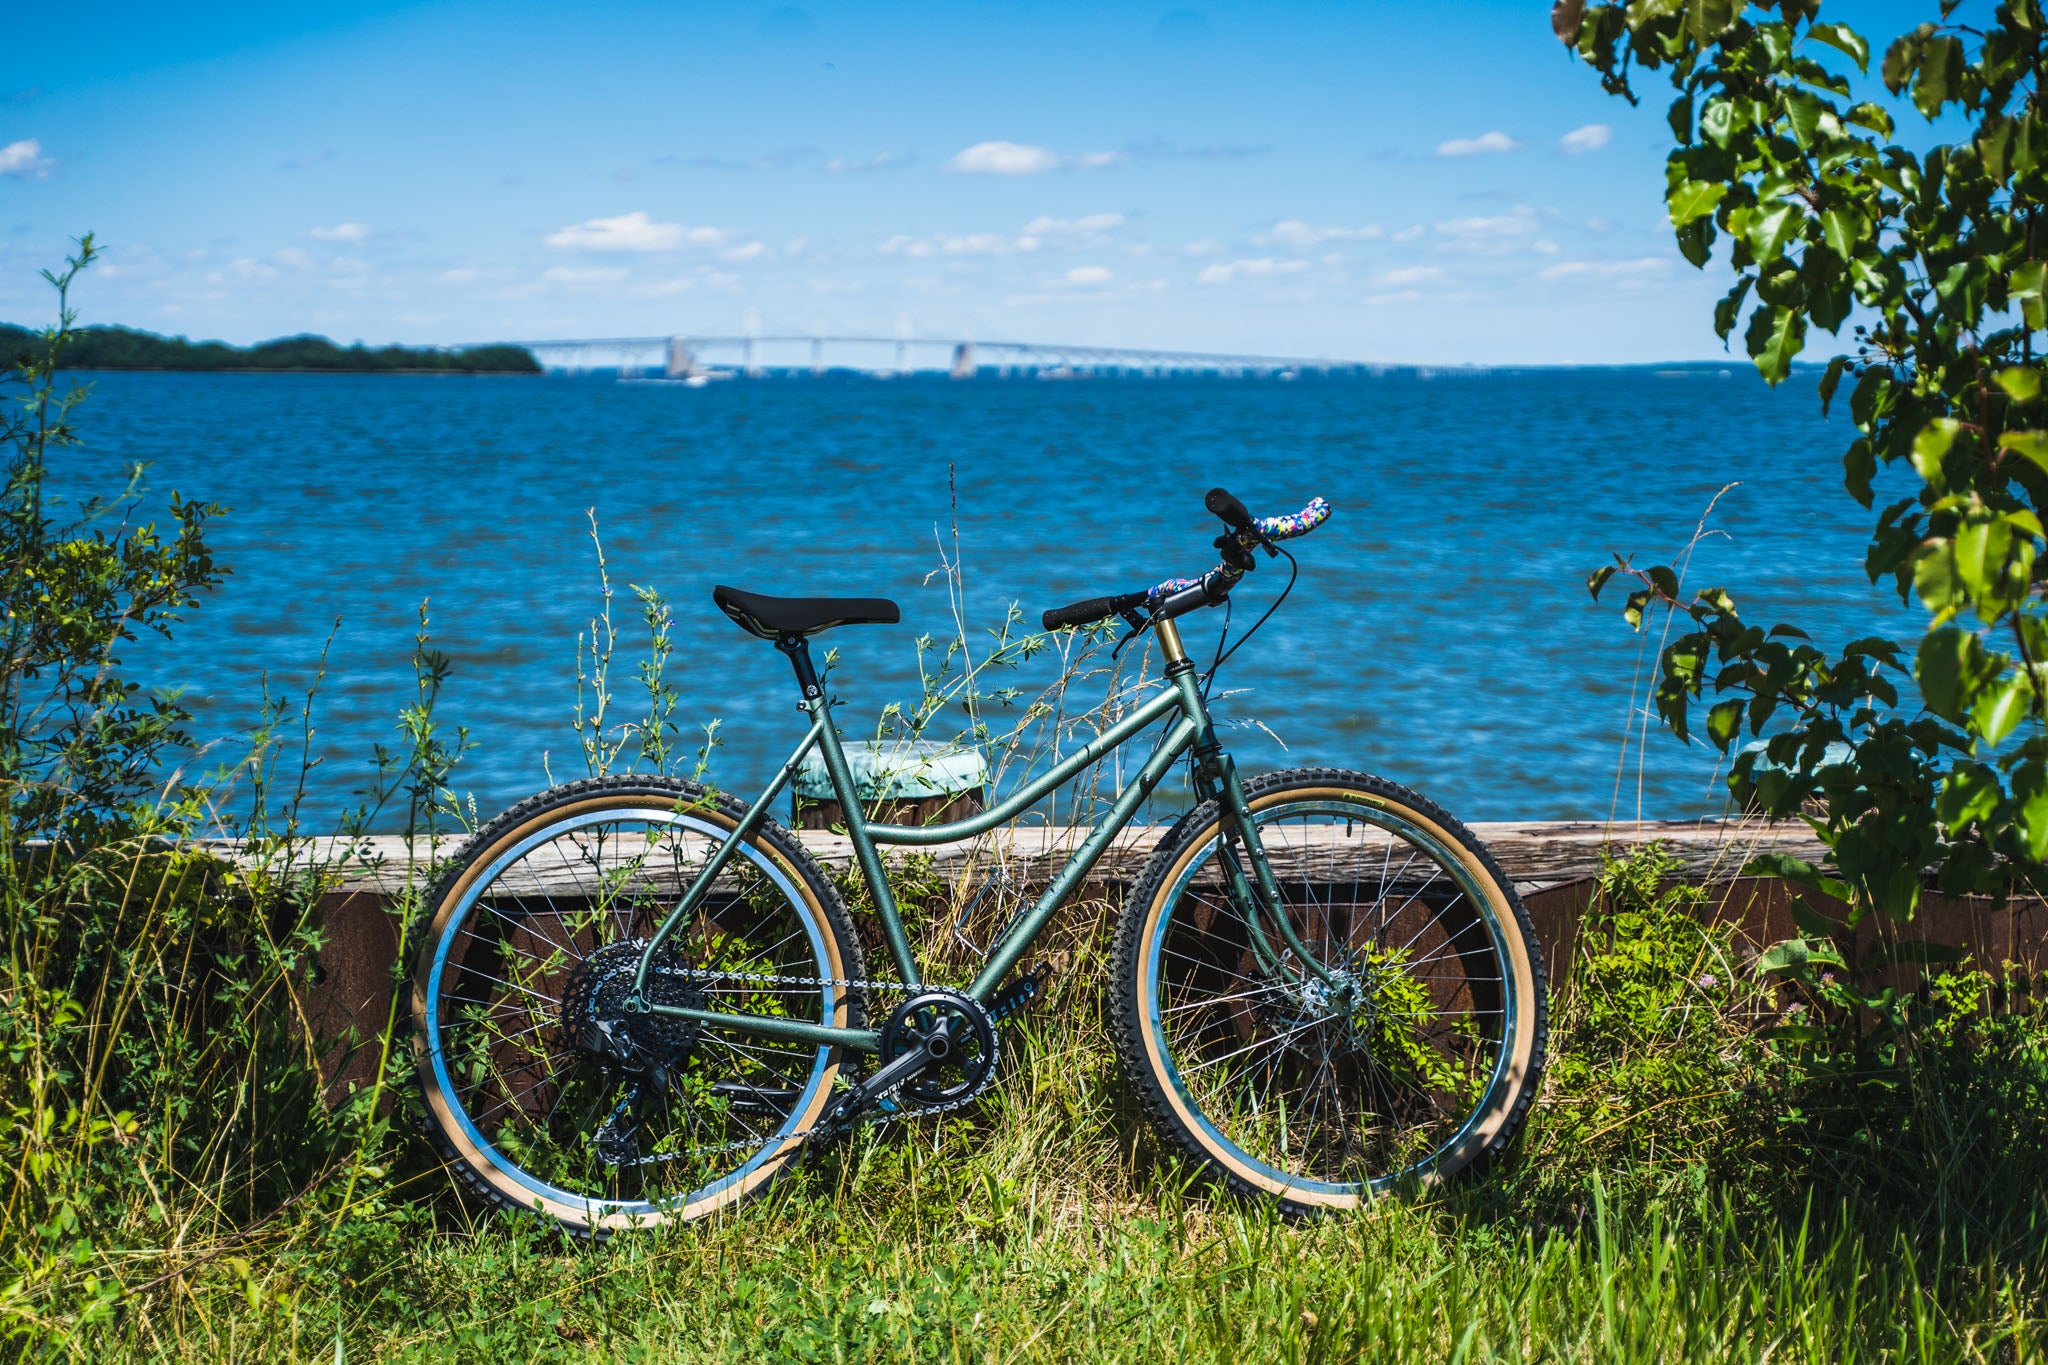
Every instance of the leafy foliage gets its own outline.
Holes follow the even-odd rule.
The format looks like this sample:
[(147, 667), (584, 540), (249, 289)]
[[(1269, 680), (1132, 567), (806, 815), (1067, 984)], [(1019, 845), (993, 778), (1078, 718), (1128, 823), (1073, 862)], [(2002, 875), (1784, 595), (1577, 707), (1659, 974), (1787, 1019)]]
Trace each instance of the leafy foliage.
[[(1930, 613), (1920, 640), (1860, 639), (1829, 655), (1792, 624), (1762, 629), (1719, 587), (1683, 599), (1675, 573), (1618, 560), (1588, 580), (1595, 596), (1616, 572), (1635, 580), (1624, 610), (1633, 626), (1659, 606), (1684, 614), (1690, 625), (1663, 653), (1656, 703), (1669, 728), (1688, 739), (1704, 704), (1706, 737), (1725, 752), (1746, 732), (1769, 742), (1737, 753), (1729, 781), (1770, 815), (1804, 814), (1830, 846), (1846, 911), (1825, 935), (1845, 941), (1871, 912), (1908, 919), (1929, 882), (1948, 893), (2048, 892), (2048, 671), (2048, 611), (2042, 590), (2043, 500), (2048, 497), (2048, 396), (2034, 342), (2048, 322), (2048, 116), (2039, 75), (2048, 68), (2048, 23), (2037, 0), (2002, 0), (1981, 27), (1954, 22), (1955, 0), (1930, 5), (1931, 20), (1894, 39), (1872, 73), (1872, 43), (1846, 24), (1821, 20), (1819, 0), (1642, 0), (1626, 5), (1559, 0), (1553, 25), (1612, 91), (1634, 101), (1641, 72), (1664, 72), (1674, 88), (1666, 197), (1679, 250), (1704, 269), (1719, 253), (1735, 277), (1713, 320), (1724, 341), (1737, 329), (1763, 377), (1778, 384), (1817, 330), (1851, 336), (1818, 379), (1823, 412), (1845, 385), (1855, 436), (1843, 454), (1845, 491), (1875, 516), (1864, 568)], [(1907, 145), (1893, 126), (1901, 99), (1920, 118), (1964, 131), (1955, 141)], [(1910, 679), (1925, 705), (1915, 712), (1901, 695)]]
[(43, 273), (59, 294), (59, 321), (43, 338), (43, 351), (0, 375), (0, 401), (12, 400), (0, 422), (0, 446), (7, 450), (6, 484), (0, 495), (0, 598), (7, 613), (0, 645), (0, 842), (85, 834), (104, 821), (133, 823), (161, 757), (189, 743), (189, 714), (171, 694), (148, 694), (122, 676), (116, 651), (145, 631), (167, 636), (183, 610), (222, 578), (204, 538), (205, 522), (222, 509), (170, 495), (168, 531), (132, 523), (143, 467), (131, 469), (129, 488), (116, 500), (88, 499), (69, 520), (58, 520), (50, 487), (50, 456), (78, 443), (69, 415), (86, 392), (75, 386), (59, 393), (55, 374), (75, 333), (67, 295), (73, 280), (98, 254), (89, 234), (61, 275)]

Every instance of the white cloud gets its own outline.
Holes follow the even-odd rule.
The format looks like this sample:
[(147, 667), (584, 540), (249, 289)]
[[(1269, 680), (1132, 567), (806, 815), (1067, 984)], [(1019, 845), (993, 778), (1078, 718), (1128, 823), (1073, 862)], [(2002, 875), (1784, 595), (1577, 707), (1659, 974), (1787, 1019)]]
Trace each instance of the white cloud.
[(1476, 138), (1452, 139), (1439, 144), (1434, 151), (1438, 157), (1460, 157), (1509, 152), (1523, 145), (1501, 131), (1487, 131)]
[(1035, 174), (1058, 169), (1063, 160), (1050, 149), (1006, 141), (989, 141), (972, 145), (955, 155), (946, 165), (949, 170), (964, 173), (1015, 175)]
[(55, 163), (52, 159), (42, 158), (39, 140), (24, 139), (0, 147), (0, 175), (28, 178), (45, 178)]
[(760, 241), (751, 241), (720, 253), (724, 259), (732, 261), (743, 261), (756, 259), (772, 254), (772, 249)]
[(1021, 236), (1040, 238), (1051, 237), (1084, 237), (1100, 235), (1123, 225), (1126, 219), (1120, 213), (1100, 213), (1069, 220), (1043, 216), (1034, 219), (1022, 228)]
[(481, 278), (482, 272), (474, 267), (461, 267), (447, 270), (442, 272), (439, 278), (444, 282), (453, 284), (470, 283)]
[(1403, 243), (1419, 239), (1424, 235), (1425, 229), (1422, 225), (1416, 224), (1400, 230), (1391, 235), (1390, 240), (1399, 243)]
[(1207, 266), (1197, 277), (1198, 282), (1204, 284), (1220, 284), (1229, 283), (1239, 278), (1257, 278), (1296, 272), (1307, 268), (1307, 263), (1299, 260), (1278, 260), (1271, 258), (1253, 258)]
[(542, 279), (551, 283), (586, 284), (615, 282), (626, 278), (628, 272), (620, 268), (585, 268), (553, 267), (543, 272)]
[(1224, 248), (1220, 243), (1208, 239), (1204, 239), (1189, 243), (1182, 248), (1184, 254), (1193, 257), (1210, 256), (1220, 254)]
[(1111, 271), (1101, 266), (1084, 266), (1074, 268), (1066, 272), (1065, 278), (1068, 283), (1083, 286), (1099, 286), (1109, 283), (1113, 277)]
[(1663, 274), (1669, 267), (1669, 259), (1662, 257), (1647, 257), (1620, 261), (1563, 261), (1540, 271), (1539, 278), (1547, 280), (1572, 279), (1604, 280), (1621, 282), (1639, 281)]
[(1298, 220), (1283, 220), (1273, 224), (1263, 239), (1284, 245), (1305, 249), (1331, 241), (1351, 241), (1376, 240), (1384, 234), (1378, 225), (1316, 227)]
[(345, 222), (329, 227), (315, 227), (309, 230), (309, 236), (317, 240), (326, 241), (358, 241), (366, 239), (370, 234), (370, 228), (365, 224), (357, 222)]
[(946, 163), (946, 169), (960, 173), (1009, 175), (1031, 175), (1067, 168), (1094, 169), (1125, 163), (1130, 159), (1126, 153), (1109, 151), (1086, 152), (1073, 156), (1065, 156), (1045, 147), (999, 140), (978, 143), (963, 149)]
[(1524, 206), (1519, 206), (1505, 215), (1466, 217), (1436, 222), (1433, 230), (1444, 242), (1444, 249), (1482, 255), (1501, 255), (1528, 248), (1540, 234), (1541, 224), (1536, 212)]
[(1045, 247), (1072, 250), (1100, 244), (1110, 232), (1125, 222), (1122, 214), (1104, 213), (1069, 220), (1042, 216), (1031, 221), (1015, 236), (995, 233), (941, 234), (926, 239), (900, 234), (885, 239), (878, 248), (882, 254), (903, 256), (908, 258), (992, 256), (1033, 253)]
[(1573, 130), (1559, 139), (1558, 146), (1561, 151), (1570, 154), (1579, 154), (1598, 150), (1608, 145), (1612, 138), (1612, 130), (1609, 125), (1594, 123)]
[(1376, 277), (1374, 284), (1381, 289), (1402, 289), (1439, 280), (1444, 273), (1439, 267), (1419, 266), (1397, 269), (1385, 272)]
[(557, 230), (543, 238), (547, 246), (560, 250), (652, 252), (672, 250), (687, 246), (714, 247), (725, 245), (733, 235), (729, 230), (709, 227), (686, 227), (681, 224), (652, 221), (646, 212), (636, 212), (609, 218), (595, 218)]

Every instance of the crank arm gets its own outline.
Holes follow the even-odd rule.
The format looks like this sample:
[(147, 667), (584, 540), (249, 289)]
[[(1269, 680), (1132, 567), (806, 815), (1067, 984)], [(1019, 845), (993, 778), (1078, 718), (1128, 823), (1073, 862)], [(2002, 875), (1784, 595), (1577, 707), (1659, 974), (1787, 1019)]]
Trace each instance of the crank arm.
[(871, 1108), (885, 1095), (903, 1083), (921, 1074), (933, 1064), (935, 1057), (924, 1049), (913, 1049), (894, 1060), (859, 1085), (841, 1104), (841, 1112), (849, 1119)]

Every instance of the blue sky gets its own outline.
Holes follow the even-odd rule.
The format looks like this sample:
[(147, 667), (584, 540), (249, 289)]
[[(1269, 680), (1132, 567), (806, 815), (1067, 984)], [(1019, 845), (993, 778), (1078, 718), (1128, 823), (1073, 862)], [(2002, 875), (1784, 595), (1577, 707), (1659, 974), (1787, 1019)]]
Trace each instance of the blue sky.
[[(1613, 98), (1549, 36), (1546, 4), (1478, 2), (1214, 5), (1016, 3), (737, 5), (498, 3), (98, 6), (83, 18), (55, 6), (12, 16), (0, 68), (0, 319), (41, 322), (49, 303), (34, 273), (90, 228), (110, 251), (77, 300), (89, 319), (241, 342), (305, 330), (382, 343), (761, 330), (1021, 339), (1428, 362), (1637, 361), (1721, 356), (1707, 317), (1724, 279), (1692, 270), (1673, 251), (1661, 203), (1665, 97), (1656, 85), (1639, 109)], [(1828, 11), (1888, 38), (1917, 7), (1837, 0)]]

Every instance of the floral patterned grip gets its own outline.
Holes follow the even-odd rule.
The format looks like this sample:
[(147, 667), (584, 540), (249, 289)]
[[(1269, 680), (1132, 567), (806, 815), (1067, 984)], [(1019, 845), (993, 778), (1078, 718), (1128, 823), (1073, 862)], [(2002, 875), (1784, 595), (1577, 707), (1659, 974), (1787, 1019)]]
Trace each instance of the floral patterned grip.
[[(1328, 519), (1332, 510), (1331, 505), (1325, 498), (1317, 497), (1298, 513), (1287, 515), (1255, 519), (1254, 526), (1264, 538), (1276, 541), (1299, 537), (1314, 529)], [(1177, 577), (1163, 581), (1149, 590), (1148, 599), (1154, 604), (1173, 594), (1201, 585), (1205, 579)], [(1220, 566), (1214, 573), (1223, 575), (1226, 584), (1233, 585), (1242, 575), (1242, 571), (1226, 566)], [(1248, 549), (1257, 544), (1258, 540), (1245, 531), (1238, 536)]]

